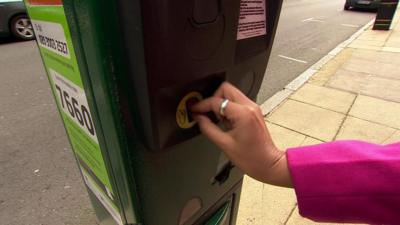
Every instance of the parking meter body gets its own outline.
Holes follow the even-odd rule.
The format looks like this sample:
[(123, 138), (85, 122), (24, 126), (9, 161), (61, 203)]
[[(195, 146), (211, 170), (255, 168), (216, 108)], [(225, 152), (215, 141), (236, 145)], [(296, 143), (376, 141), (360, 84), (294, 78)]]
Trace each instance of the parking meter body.
[(272, 45), (282, 2), (265, 0), (252, 1), (248, 0), (148, 0), (138, 1), (116, 0), (112, 1), (26, 0), (26, 5), (33, 24), (39, 47), (53, 93), (79, 168), (100, 224), (144, 224), (149, 225), (214, 224), (235, 225), (243, 176), (242, 172), (231, 163), (219, 149), (201, 134), (188, 109), (189, 105), (208, 97), (225, 81), (231, 82), (249, 97), (255, 99), (263, 79)]

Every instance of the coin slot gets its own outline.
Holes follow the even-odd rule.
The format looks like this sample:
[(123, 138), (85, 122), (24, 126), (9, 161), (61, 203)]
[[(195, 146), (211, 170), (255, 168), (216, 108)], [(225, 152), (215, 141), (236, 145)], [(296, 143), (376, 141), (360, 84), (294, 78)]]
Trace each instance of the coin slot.
[(186, 103), (186, 107), (188, 112), (188, 120), (189, 122), (193, 122), (194, 120), (192, 116), (192, 113), (190, 112), (190, 108), (198, 102), (199, 102), (199, 99), (192, 97), (194, 98), (189, 98)]
[(196, 123), (192, 117), (190, 111), (190, 107), (203, 99), (202, 95), (198, 92), (190, 92), (181, 100), (177, 108), (176, 115), (176, 121), (179, 127), (183, 129), (188, 129), (193, 127)]

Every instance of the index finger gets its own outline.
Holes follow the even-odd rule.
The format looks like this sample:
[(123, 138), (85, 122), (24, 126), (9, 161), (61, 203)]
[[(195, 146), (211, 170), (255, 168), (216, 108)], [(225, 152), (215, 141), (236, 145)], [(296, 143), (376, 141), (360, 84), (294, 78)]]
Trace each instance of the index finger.
[(225, 98), (238, 103), (241, 104), (247, 105), (251, 105), (256, 104), (245, 95), (237, 88), (228, 82), (223, 82), (214, 94), (214, 97)]
[[(220, 116), (221, 116), (220, 112), (222, 101), (223, 103), (224, 99), (217, 97), (212, 97), (205, 99), (197, 103), (191, 107), (191, 111), (194, 113), (207, 113), (212, 111), (215, 115)], [(239, 105), (234, 102), (230, 101), (226, 107), (224, 111), (224, 114), (227, 119), (236, 119), (240, 115), (241, 107), (243, 107)]]

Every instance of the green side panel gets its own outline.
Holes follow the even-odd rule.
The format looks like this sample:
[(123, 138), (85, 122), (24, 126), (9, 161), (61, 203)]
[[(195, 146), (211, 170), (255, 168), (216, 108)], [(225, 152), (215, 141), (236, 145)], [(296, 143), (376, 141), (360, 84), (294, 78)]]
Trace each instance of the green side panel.
[(25, 2), (36, 35), (39, 48), (52, 90), (54, 96), (67, 133), (85, 182), (88, 188), (113, 218), (117, 224), (123, 224), (122, 210), (119, 206), (118, 197), (110, 180), (111, 172), (107, 170), (105, 159), (102, 152), (97, 134), (91, 109), (86, 95), (87, 91), (83, 83), (68, 24), (63, 5), (54, 5), (50, 6), (42, 5), (31, 5), (27, 2)]
[(231, 206), (231, 202), (228, 202), (215, 213), (205, 224), (206, 225), (222, 225), (227, 221), (230, 216)]

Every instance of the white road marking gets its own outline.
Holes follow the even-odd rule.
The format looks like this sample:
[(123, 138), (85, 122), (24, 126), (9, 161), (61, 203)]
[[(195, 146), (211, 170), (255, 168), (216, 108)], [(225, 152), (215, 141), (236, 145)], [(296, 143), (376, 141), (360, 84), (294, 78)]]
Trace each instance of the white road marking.
[(290, 60), (301, 63), (306, 64), (307, 64), (307, 61), (302, 61), (304, 60), (297, 59), (290, 57), (282, 55), (278, 55), (278, 57), (279, 57)]
[(312, 17), (310, 18), (308, 18), (301, 21), (302, 22), (321, 22), (321, 23), (325, 22), (325, 21), (317, 19), (315, 19)]
[(358, 25), (348, 24), (341, 24), (342, 26), (351, 27), (358, 28), (359, 26)]
[(312, 16), (311, 18), (309, 18), (302, 20), (302, 22), (306, 22), (312, 20), (313, 20)]
[(324, 23), (326, 21), (315, 19), (309, 21), (312, 22), (317, 22)]

